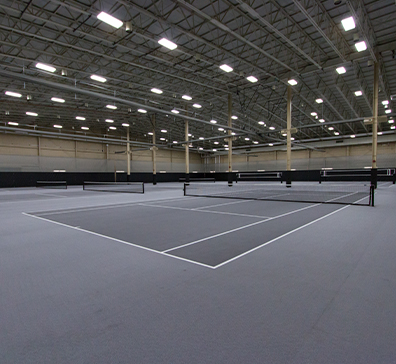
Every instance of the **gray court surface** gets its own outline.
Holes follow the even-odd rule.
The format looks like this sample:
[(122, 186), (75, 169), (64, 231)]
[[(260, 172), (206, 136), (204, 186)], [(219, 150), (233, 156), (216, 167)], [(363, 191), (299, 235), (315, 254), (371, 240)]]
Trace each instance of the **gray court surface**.
[(380, 184), (376, 194), (376, 207), (352, 206), (264, 201), (250, 201), (183, 196), (182, 184), (145, 185), (145, 195), (83, 191), (79, 185), (66, 190), (0, 189), (0, 363), (320, 363), (396, 363), (396, 238), (395, 214), (396, 186), (385, 183)]

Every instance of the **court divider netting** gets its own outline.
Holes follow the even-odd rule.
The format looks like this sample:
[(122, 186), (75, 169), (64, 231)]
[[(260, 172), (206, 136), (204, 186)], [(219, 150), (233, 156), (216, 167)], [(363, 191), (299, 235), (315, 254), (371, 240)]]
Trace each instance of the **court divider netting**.
[(144, 193), (144, 182), (102, 182), (84, 181), (83, 186), (83, 190), (91, 191), (104, 192), (110, 192), (131, 193)]

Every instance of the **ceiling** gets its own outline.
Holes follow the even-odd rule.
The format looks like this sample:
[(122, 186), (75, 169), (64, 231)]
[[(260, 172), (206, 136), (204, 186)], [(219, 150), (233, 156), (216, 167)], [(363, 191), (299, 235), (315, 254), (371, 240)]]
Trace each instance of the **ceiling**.
[[(234, 150), (263, 149), (285, 145), (286, 139), (280, 132), (286, 128), (287, 80), (294, 79), (299, 83), (292, 87), (292, 126), (297, 128), (292, 145), (307, 149), (312, 141), (329, 141), (370, 135), (372, 126), (363, 121), (373, 115), (373, 98), (374, 60), (379, 62), (379, 115), (384, 115), (377, 129), (384, 134), (396, 134), (389, 121), (396, 113), (386, 114), (382, 101), (389, 100), (388, 110), (396, 109), (396, 0), (343, 0), (337, 6), (334, 0), (323, 1), (315, 0), (136, 0), (132, 1), (58, 0), (2, 0), (0, 6), (0, 84), (1, 132), (33, 130), (37, 133), (57, 133), (61, 136), (72, 135), (125, 140), (127, 128), (121, 125), (128, 122), (131, 140), (147, 148), (151, 145), (153, 126), (156, 131), (156, 144), (161, 147), (182, 148), (181, 142), (185, 140), (185, 120), (189, 120), (191, 149), (206, 153), (223, 153), (226, 145), (229, 94), (232, 99), (233, 131), (236, 135), (233, 144)], [(96, 17), (102, 10), (124, 22), (118, 30)], [(345, 31), (340, 21), (349, 16), (355, 17), (356, 29)], [(169, 50), (157, 42), (164, 37), (177, 44), (176, 50)], [(56, 67), (56, 72), (43, 71), (35, 66), (39, 62)], [(355, 42), (365, 40), (367, 50), (356, 52)], [(92, 73), (107, 78), (104, 83), (90, 79)], [(226, 73), (218, 67), (223, 64), (231, 66), (234, 71)], [(5, 91), (21, 93), (21, 98), (6, 96)], [(52, 102), (51, 97), (63, 98), (65, 103)], [(254, 84), (245, 78), (252, 75), (258, 79)], [(344, 66), (346, 73), (339, 75), (335, 70)], [(151, 88), (161, 89), (163, 94), (152, 93)], [(191, 101), (182, 99), (183, 94), (191, 96)], [(118, 106), (115, 110), (107, 109), (108, 104)], [(39, 116), (28, 116), (25, 112), (35, 112)], [(148, 111), (144, 114), (138, 112), (139, 107)], [(199, 109), (193, 107), (194, 102), (202, 105)], [(355, 96), (355, 91), (362, 91), (362, 96)], [(77, 120), (75, 116), (83, 116), (85, 120)]]

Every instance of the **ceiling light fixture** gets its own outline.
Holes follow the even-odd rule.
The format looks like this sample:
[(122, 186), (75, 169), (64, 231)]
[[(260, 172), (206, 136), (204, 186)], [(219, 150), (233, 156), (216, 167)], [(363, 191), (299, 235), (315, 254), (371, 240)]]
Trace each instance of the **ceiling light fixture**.
[(89, 130), (89, 127), (83, 126), (80, 128), (83, 130)]
[(212, 120), (211, 118), (210, 123), (215, 124), (217, 123), (217, 121), (213, 119)]
[(314, 101), (317, 101), (315, 102), (319, 104), (323, 103), (323, 99), (319, 98)]
[(130, 125), (129, 123), (122, 123), (122, 126), (127, 127), (131, 126)]
[(233, 68), (226, 64), (222, 64), (221, 66), (220, 64), (220, 69), (224, 70), (223, 71), (228, 73), (233, 71)]
[(190, 101), (191, 99), (192, 101), (192, 97), (188, 95), (184, 95), (183, 94), (182, 99)]
[(384, 105), (384, 106), (389, 104), (389, 101), (388, 100), (384, 100), (383, 102), (382, 100), (382, 105)]
[(20, 124), (16, 122), (8, 122), (8, 124), (13, 126), (17, 126)]
[(37, 63), (36, 66), (36, 68), (38, 68), (52, 73), (56, 71), (56, 68), (52, 66), (45, 64), (41, 63)]
[(113, 126), (110, 126), (109, 129), (114, 130), (118, 129), (117, 128)]
[(342, 74), (346, 73), (346, 71), (345, 67), (338, 67), (336, 70), (338, 74)]
[(329, 127), (328, 130), (334, 130), (334, 127)]
[(338, 136), (340, 133), (336, 131), (335, 130), (334, 135)]
[(274, 144), (272, 143), (270, 143), (267, 145), (272, 147)]
[(292, 86), (294, 86), (298, 84), (298, 83), (295, 79), (292, 79), (288, 80), (288, 83)]
[(321, 123), (324, 123), (325, 121), (325, 119), (319, 119), (320, 124)]
[(265, 127), (265, 122), (263, 121), (258, 121), (259, 126), (260, 125), (264, 125)]
[(107, 81), (107, 79), (103, 77), (96, 75), (94, 75), (94, 74), (90, 76), (91, 79), (96, 81), (101, 82), (103, 83)]
[(350, 135), (350, 138), (355, 138), (357, 136), (353, 135)]
[(62, 129), (62, 126), (60, 125), (56, 125), (56, 124), (52, 126), (55, 128)]
[(63, 99), (55, 97), (53, 97), (52, 96), (51, 101), (60, 103), (64, 103), (66, 101)]
[(113, 110), (117, 109), (117, 106), (109, 104), (110, 105), (106, 105), (106, 108)]
[(389, 125), (390, 124), (393, 124), (395, 122), (393, 121), (395, 120), (392, 119), (388, 120)]
[(10, 91), (5, 91), (5, 95), (14, 97), (18, 97), (18, 98), (22, 97), (22, 94)]
[(167, 130), (163, 129), (161, 129), (162, 134), (163, 133), (167, 133)]
[(38, 116), (38, 114), (34, 112), (26, 112), (26, 115), (31, 116)]
[(84, 117), (80, 116), (76, 116), (77, 121), (78, 120), (84, 121), (87, 119)]
[(153, 88), (152, 87), (151, 92), (158, 94), (162, 94), (163, 92), (163, 91), (157, 88)]
[(270, 126), (269, 129), (271, 130), (275, 130), (275, 127), (274, 126)]
[(354, 94), (355, 92), (355, 96), (358, 96), (356, 97), (361, 96), (362, 96), (363, 92), (362, 94), (362, 91), (358, 90), (360, 91), (355, 91)]
[(311, 114), (309, 115), (313, 116), (317, 116), (317, 113), (315, 112), (311, 112)]
[(235, 120), (238, 119), (238, 116), (233, 115), (232, 117), (231, 115), (231, 119)]
[(388, 114), (392, 112), (392, 110), (390, 109), (388, 109), (384, 111), (386, 112), (384, 113)]
[(256, 77), (252, 76), (248, 76), (246, 79), (252, 83), (256, 83), (258, 80)]
[(143, 113), (143, 114), (147, 113), (147, 110), (143, 109), (139, 109), (137, 110), (139, 113)]
[(354, 29), (356, 27), (355, 22), (353, 18), (354, 17), (349, 17), (342, 20), (341, 23), (345, 31), (348, 31)]
[(177, 48), (177, 45), (174, 43), (165, 38), (163, 38), (159, 40), (158, 43), (163, 46), (171, 50), (173, 50)]
[(361, 52), (367, 49), (367, 45), (366, 45), (365, 41), (360, 41), (362, 42), (355, 43), (355, 47), (358, 52)]
[(174, 109), (172, 109), (171, 112), (177, 114), (181, 113), (177, 110), (175, 109)]
[(119, 28), (123, 25), (123, 22), (120, 20), (110, 15), (105, 12), (102, 12), (97, 15), (97, 17), (98, 19), (118, 29)]
[(105, 119), (105, 122), (109, 123), (113, 123), (115, 121), (111, 119)]
[(203, 107), (199, 104), (196, 103), (192, 105), (194, 108), (201, 108)]

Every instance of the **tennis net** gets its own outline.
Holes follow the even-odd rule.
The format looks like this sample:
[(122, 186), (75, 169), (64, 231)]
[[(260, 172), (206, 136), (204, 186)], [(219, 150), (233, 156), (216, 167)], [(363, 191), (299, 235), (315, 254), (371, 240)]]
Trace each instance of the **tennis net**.
[(333, 182), (329, 183), (307, 182), (294, 182), (290, 185), (287, 185), (274, 182), (239, 182), (230, 186), (223, 184), (196, 184), (192, 183), (184, 185), (184, 196), (210, 197), (236, 199), (261, 200), (298, 202), (317, 203), (345, 204), (350, 205), (369, 205), (374, 206), (374, 187), (368, 182)]
[(135, 193), (144, 193), (144, 182), (98, 182), (84, 181), (83, 185), (83, 189), (88, 191), (109, 192)]
[(67, 181), (36, 181), (36, 187), (39, 188), (43, 188), (60, 189), (67, 189)]

